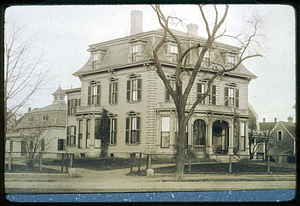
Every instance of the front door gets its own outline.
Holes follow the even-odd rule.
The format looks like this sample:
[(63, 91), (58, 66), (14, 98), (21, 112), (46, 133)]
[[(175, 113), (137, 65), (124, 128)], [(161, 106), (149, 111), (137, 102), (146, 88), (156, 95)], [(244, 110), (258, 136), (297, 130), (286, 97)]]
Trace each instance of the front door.
[(224, 121), (218, 121), (220, 120), (213, 122), (213, 145), (215, 148), (215, 152), (223, 154), (227, 154), (228, 150), (229, 140), (229, 132), (228, 123)]

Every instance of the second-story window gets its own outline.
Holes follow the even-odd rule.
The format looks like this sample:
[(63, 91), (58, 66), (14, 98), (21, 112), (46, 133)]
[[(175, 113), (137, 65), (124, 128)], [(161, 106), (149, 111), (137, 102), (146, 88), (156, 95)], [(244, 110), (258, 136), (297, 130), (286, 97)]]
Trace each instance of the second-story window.
[(101, 85), (97, 84), (93, 84), (88, 87), (88, 105), (100, 105), (100, 99), (101, 89)]
[(224, 106), (235, 107), (239, 107), (239, 90), (240, 89), (236, 88), (235, 84), (230, 84), (229, 86), (224, 88)]
[[(205, 83), (197, 83), (197, 99), (199, 99), (204, 95), (205, 91)], [(205, 104), (205, 99), (204, 99), (199, 103), (201, 104)]]
[(170, 50), (171, 50), (172, 60), (173, 62), (177, 62), (178, 60), (178, 47), (175, 45), (171, 45)]
[(137, 76), (131, 76), (130, 80), (127, 81), (127, 95), (126, 93), (127, 102), (136, 102), (141, 100), (141, 79)]
[(113, 79), (109, 84), (109, 103), (112, 104), (117, 104), (118, 98), (118, 83), (117, 81)]
[[(173, 99), (170, 94), (168, 90), (167, 89), (166, 87), (165, 92), (165, 100), (168, 101), (172, 101)], [(175, 83), (175, 80), (173, 79), (169, 79), (171, 80), (168, 80), (172, 89), (175, 90), (175, 85), (176, 87)]]

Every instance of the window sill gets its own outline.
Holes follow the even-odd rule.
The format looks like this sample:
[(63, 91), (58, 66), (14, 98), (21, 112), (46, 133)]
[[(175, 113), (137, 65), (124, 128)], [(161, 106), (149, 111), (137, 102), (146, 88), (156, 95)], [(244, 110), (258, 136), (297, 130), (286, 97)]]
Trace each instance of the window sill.
[(125, 102), (132, 104), (138, 103), (142, 101), (141, 100), (131, 101), (126, 100), (128, 101)]
[(110, 106), (115, 106), (119, 103), (109, 103)]
[(141, 143), (126, 143), (126, 145), (131, 146), (136, 146), (140, 144)]

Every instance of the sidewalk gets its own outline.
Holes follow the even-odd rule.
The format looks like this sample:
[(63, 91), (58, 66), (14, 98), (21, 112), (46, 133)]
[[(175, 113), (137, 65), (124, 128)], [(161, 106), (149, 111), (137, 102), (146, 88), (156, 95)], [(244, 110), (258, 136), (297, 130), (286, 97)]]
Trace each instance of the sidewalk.
[[(127, 175), (131, 169), (127, 168), (125, 169), (107, 170), (101, 171), (89, 170), (81, 168), (76, 168), (78, 177), (74, 178), (70, 178), (65, 175), (65, 178), (56, 179), (49, 181), (45, 180), (39, 181), (31, 181), (27, 179), (23, 179), (19, 177), (15, 181), (7, 176), (5, 179), (5, 185), (6, 193), (74, 193), (113, 192), (137, 192), (170, 191), (207, 191), (226, 190), (281, 189), (296, 189), (296, 175), (262, 174), (185, 174), (183, 180), (179, 182), (173, 179), (173, 175), (155, 174), (155, 178), (148, 178), (144, 176), (133, 176)], [(48, 168), (60, 170), (60, 166), (44, 166)]]

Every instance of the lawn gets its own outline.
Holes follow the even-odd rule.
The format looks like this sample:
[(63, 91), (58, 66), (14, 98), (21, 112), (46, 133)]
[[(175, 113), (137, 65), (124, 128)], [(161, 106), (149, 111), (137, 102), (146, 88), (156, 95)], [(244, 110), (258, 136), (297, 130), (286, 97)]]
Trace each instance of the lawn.
[(42, 172), (39, 171), (39, 167), (34, 167), (33, 169), (29, 169), (26, 165), (13, 164), (11, 168), (11, 171), (8, 171), (8, 164), (5, 164), (5, 173), (60, 173), (62, 172), (57, 170), (47, 168), (43, 168), (42, 171)]

